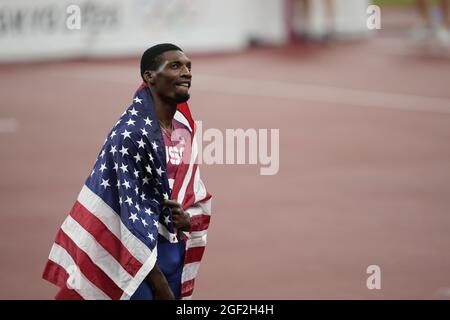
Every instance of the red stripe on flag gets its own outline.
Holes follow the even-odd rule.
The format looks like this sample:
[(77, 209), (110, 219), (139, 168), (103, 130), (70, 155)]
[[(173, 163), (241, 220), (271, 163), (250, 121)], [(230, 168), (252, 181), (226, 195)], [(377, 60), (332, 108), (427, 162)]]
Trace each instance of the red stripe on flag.
[(70, 255), (75, 262), (82, 273), (91, 283), (101, 290), (112, 299), (117, 300), (122, 296), (123, 292), (90, 258), (86, 253), (77, 246), (69, 236), (60, 229), (56, 237), (55, 243), (56, 243), (65, 249)]
[(203, 246), (201, 247), (193, 247), (186, 250), (184, 262), (185, 265), (189, 263), (202, 261), (201, 260), (205, 250), (205, 247)]
[[(183, 199), (181, 205), (185, 209), (192, 205), (195, 201), (193, 189), (193, 182), (195, 175), (197, 164), (193, 162), (193, 166), (190, 177), (186, 176), (190, 165), (192, 153), (192, 144), (191, 147), (184, 151), (183, 160), (187, 159), (189, 161), (182, 161), (178, 168), (175, 178), (175, 180), (171, 196), (171, 200), (177, 200), (179, 192), (183, 184), (186, 179), (190, 179)], [(182, 103), (177, 105), (177, 110), (185, 117), (192, 129), (191, 136), (191, 144), (193, 143), (195, 128), (194, 129), (195, 124), (192, 117), (187, 103)]]
[(186, 297), (192, 295), (194, 287), (195, 281), (195, 279), (191, 279), (191, 280), (186, 281), (182, 283), (181, 293), (181, 297)]
[[(182, 161), (178, 167), (175, 179), (171, 196), (171, 200), (177, 201), (179, 193), (183, 184), (186, 179), (190, 179), (187, 187), (185, 193), (184, 197), (181, 204), (184, 209), (188, 208), (191, 204), (187, 205), (186, 202), (188, 195), (193, 199), (193, 194), (192, 183), (194, 170), (191, 171), (191, 176), (186, 176), (189, 168), (189, 163)], [(190, 154), (191, 150), (185, 150), (183, 157), (187, 156), (188, 152)], [(189, 184), (191, 185), (191, 189), (189, 189)], [(189, 154), (189, 162), (191, 156)]]
[(180, 113), (184, 114), (183, 115), (187, 120), (193, 132), (194, 132), (195, 128), (195, 123), (191, 114), (189, 106), (187, 102), (185, 102), (177, 105), (177, 109)]
[(48, 260), (44, 271), (43, 278), (53, 283), (62, 289), (56, 294), (55, 299), (58, 300), (85, 300), (75, 291), (67, 288), (67, 280), (69, 276), (65, 269), (61, 266), (54, 262), (50, 260)]
[(68, 274), (65, 269), (56, 263), (51, 260), (48, 260), (43, 273), (43, 279), (44, 279), (52, 283), (61, 288), (66, 287), (67, 280), (68, 278)]
[(192, 206), (195, 202), (194, 183), (196, 170), (198, 169), (198, 164), (193, 164), (192, 170), (192, 174), (190, 178), (189, 182), (186, 188), (185, 194), (182, 203), (183, 208), (188, 208)]
[(137, 91), (141, 90), (149, 86), (147, 84), (146, 82), (142, 82), (138, 88)]
[(66, 288), (62, 288), (55, 296), (55, 300), (84, 300), (83, 297), (82, 297), (74, 290)]
[(210, 221), (210, 215), (204, 214), (198, 214), (200, 215), (195, 215), (191, 217), (191, 226), (189, 231), (191, 232), (198, 231), (202, 231), (208, 229), (208, 228)]
[(105, 226), (103, 222), (94, 215), (81, 204), (77, 201), (69, 214), (87, 231), (92, 235), (103, 248), (111, 254), (130, 275), (134, 277), (140, 269), (142, 265), (128, 250), (116, 236)]

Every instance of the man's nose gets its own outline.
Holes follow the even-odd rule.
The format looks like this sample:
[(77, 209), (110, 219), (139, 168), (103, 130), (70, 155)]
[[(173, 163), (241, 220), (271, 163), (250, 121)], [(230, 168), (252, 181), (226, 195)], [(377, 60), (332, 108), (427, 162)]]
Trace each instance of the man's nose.
[(191, 72), (187, 66), (183, 66), (182, 69), (180, 76), (190, 78), (188, 79), (192, 78), (192, 76)]

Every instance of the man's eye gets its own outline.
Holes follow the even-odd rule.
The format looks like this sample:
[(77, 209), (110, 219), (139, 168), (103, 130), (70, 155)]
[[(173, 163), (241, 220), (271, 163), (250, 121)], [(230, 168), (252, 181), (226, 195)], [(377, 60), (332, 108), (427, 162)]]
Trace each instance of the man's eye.
[(175, 63), (171, 65), (171, 68), (175, 69), (178, 68), (179, 65), (176, 63)]

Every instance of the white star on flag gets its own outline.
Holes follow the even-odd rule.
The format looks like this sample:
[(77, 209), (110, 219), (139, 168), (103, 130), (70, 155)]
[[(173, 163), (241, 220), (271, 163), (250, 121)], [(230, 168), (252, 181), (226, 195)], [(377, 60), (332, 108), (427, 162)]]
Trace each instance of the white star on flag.
[(160, 167), (156, 169), (157, 172), (160, 177), (164, 171), (165, 172), (166, 171), (162, 170), (162, 167)]
[(132, 199), (128, 196), (127, 195), (127, 199), (124, 201), (130, 205), (128, 206), (132, 206), (133, 204)]
[(119, 152), (122, 153), (122, 158), (126, 153), (126, 155), (130, 155), (128, 153), (128, 148), (125, 148), (123, 145), (122, 148)]
[(109, 179), (106, 180), (102, 179), (102, 183), (100, 185), (104, 187), (104, 189), (105, 189), (110, 186), (109, 183)]
[(146, 125), (152, 126), (152, 124), (151, 124), (153, 120), (151, 120), (147, 117), (145, 120), (144, 118), (145, 124)]
[(136, 121), (131, 119), (130, 119), (126, 122), (128, 126), (133, 125), (134, 126)]
[(137, 96), (133, 99), (135, 103), (139, 103), (142, 104), (142, 99), (141, 99)]
[(125, 182), (121, 185), (126, 186), (124, 187), (128, 190), (130, 187), (130, 183), (126, 180), (123, 181)]
[(101, 163), (101, 166), (99, 170), (103, 173), (103, 171), (107, 169), (106, 164), (107, 163), (103, 163), (102, 165)]
[(169, 216), (165, 216), (164, 219), (165, 223), (168, 224), (170, 223), (170, 219)]
[(132, 157), (136, 159), (136, 163), (140, 161), (141, 161), (141, 156), (139, 154), (138, 152), (135, 156)]
[(137, 220), (138, 220), (137, 214), (135, 214), (131, 213), (129, 219), (133, 221), (133, 223)]
[(138, 141), (136, 142), (139, 144), (138, 148), (144, 148), (145, 150), (145, 144), (142, 138)]
[(120, 168), (121, 169), (123, 173), (128, 172), (128, 168), (127, 170), (128, 165), (125, 165), (123, 162), (122, 165)]
[(131, 139), (131, 135), (130, 137), (131, 132), (128, 132), (125, 128), (124, 132), (121, 133), (122, 136), (123, 134), (124, 139), (128, 137), (129, 138)]
[(116, 146), (111, 146), (110, 153), (114, 154), (112, 155), (114, 156), (117, 151), (116, 148)]
[(131, 115), (136, 116), (137, 116), (138, 112), (134, 107), (133, 108), (129, 110), (131, 114)]

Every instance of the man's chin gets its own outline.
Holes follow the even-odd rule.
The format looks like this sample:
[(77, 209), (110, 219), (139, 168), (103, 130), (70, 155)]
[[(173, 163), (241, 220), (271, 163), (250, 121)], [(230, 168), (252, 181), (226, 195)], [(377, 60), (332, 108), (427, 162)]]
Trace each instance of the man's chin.
[(178, 93), (177, 95), (176, 93), (175, 100), (178, 104), (179, 103), (187, 102), (189, 100), (190, 96), (190, 94), (188, 93)]

